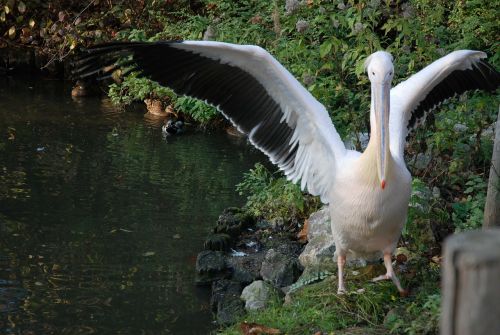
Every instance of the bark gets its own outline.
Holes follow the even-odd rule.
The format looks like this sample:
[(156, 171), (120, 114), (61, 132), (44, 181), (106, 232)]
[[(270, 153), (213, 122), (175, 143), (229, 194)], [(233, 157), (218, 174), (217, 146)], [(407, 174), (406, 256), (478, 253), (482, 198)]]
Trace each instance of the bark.
[(495, 129), (495, 133), (494, 146), (488, 184), (488, 188), (485, 206), (483, 228), (493, 227), (495, 226), (500, 227), (500, 177), (499, 179), (500, 171), (500, 108), (499, 111)]

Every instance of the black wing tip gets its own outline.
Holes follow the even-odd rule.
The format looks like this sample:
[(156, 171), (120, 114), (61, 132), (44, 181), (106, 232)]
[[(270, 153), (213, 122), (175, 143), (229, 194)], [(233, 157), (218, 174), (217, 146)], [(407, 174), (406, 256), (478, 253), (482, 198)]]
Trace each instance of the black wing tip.
[(472, 68), (465, 70), (456, 70), (451, 73), (430, 91), (425, 99), (419, 102), (414, 108), (407, 125), (408, 135), (420, 125), (426, 118), (427, 114), (433, 111), (444, 102), (449, 99), (462, 94), (468, 91), (484, 91), (490, 93), (494, 93), (500, 86), (500, 73), (489, 63), (484, 59), (480, 59), (474, 62)]
[(480, 88), (489, 92), (493, 92), (497, 90), (500, 86), (500, 72), (495, 69), (490, 63), (485, 60), (487, 59), (481, 59), (475, 64), (477, 68), (480, 72), (482, 74), (485, 86), (484, 88)]
[[(91, 77), (97, 77), (98, 81), (109, 77), (109, 73), (106, 69), (116, 64), (119, 59), (135, 54), (150, 47), (155, 47), (159, 45), (169, 46), (169, 45), (182, 43), (184, 40), (165, 40), (153, 42), (131, 41), (114, 41), (97, 44), (81, 50), (79, 54), (75, 56), (71, 66), (72, 67), (71, 74), (74, 79), (85, 79)], [(131, 65), (131, 62), (125, 62), (125, 65)]]
[(154, 45), (166, 45), (183, 43), (185, 40), (160, 40), (158, 41), (113, 41), (101, 43), (94, 45), (84, 49), (84, 52), (90, 53), (101, 52), (106, 52), (125, 49), (133, 49), (142, 47), (146, 47)]

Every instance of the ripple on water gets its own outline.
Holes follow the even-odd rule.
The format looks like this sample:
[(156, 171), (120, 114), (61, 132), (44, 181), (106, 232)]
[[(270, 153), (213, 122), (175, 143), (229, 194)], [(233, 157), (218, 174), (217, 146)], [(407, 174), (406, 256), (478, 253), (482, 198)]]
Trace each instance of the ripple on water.
[(0, 328), (4, 334), (206, 334), (212, 329), (208, 292), (194, 286), (194, 258), (203, 245), (203, 240), (224, 207), (241, 205), (243, 201), (235, 191), (235, 185), (247, 170), (264, 157), (243, 142), (233, 142), (224, 134), (208, 134), (192, 131), (166, 141), (162, 139), (159, 120), (145, 119), (143, 110), (125, 112), (109, 105), (109, 100), (98, 98), (72, 100), (69, 94), (71, 86), (55, 81), (26, 81), (1, 78), (5, 85), (0, 85), (0, 133), (12, 135), (12, 139), (0, 143)]

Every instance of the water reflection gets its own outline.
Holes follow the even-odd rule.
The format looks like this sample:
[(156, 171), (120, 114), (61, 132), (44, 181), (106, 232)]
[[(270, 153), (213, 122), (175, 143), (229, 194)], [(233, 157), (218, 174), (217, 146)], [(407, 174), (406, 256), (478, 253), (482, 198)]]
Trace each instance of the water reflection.
[(234, 185), (241, 179), (242, 173), (263, 157), (245, 144), (230, 141), (224, 134), (204, 134), (193, 132), (164, 141), (158, 128), (145, 121), (141, 113), (123, 112), (114, 108), (104, 99), (71, 100), (68, 84), (54, 81), (35, 81), (0, 78), (0, 328), (3, 334), (206, 334), (212, 327), (206, 290), (194, 288), (194, 261), (206, 234), (223, 208), (243, 203), (234, 190)]

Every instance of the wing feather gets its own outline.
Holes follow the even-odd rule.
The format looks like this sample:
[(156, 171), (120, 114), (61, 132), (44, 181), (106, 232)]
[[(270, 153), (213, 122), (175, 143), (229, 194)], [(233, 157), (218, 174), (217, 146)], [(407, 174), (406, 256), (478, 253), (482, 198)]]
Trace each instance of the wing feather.
[(246, 46), (215, 42), (182, 41), (184, 42), (126, 43), (112, 43), (100, 45), (90, 48), (84, 56), (76, 62), (75, 74), (81, 78), (103, 72), (106, 66), (114, 64), (121, 58), (124, 65), (140, 71), (142, 75), (171, 88), (177, 93), (201, 99), (218, 108), (239, 130), (248, 135), (250, 142), (262, 151), (294, 182), (301, 180), (301, 187), (308, 190), (311, 194), (320, 196), (323, 202), (328, 203), (328, 191), (334, 180), (337, 163), (345, 156), (346, 150), (326, 110), (281, 64), (262, 48), (255, 46)]
[(408, 132), (419, 125), (426, 118), (427, 114), (437, 107), (447, 99), (470, 90), (476, 90), (495, 91), (500, 84), (500, 73), (484, 60), (486, 54), (480, 51), (466, 50), (460, 50), (451, 53), (437, 60), (395, 87), (391, 90), (390, 145), (393, 156), (403, 161), (404, 148)]

